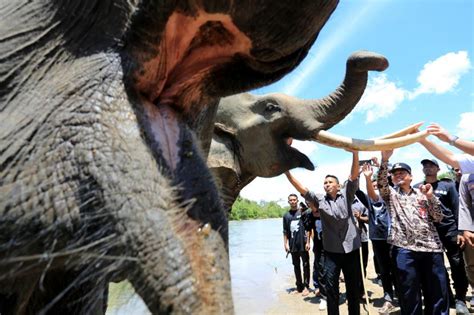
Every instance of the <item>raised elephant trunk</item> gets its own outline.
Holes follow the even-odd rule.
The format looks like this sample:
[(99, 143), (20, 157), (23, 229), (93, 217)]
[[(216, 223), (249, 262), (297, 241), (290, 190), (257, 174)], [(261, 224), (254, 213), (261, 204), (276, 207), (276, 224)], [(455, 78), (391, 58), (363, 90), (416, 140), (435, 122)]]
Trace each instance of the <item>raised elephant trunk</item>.
[(358, 51), (350, 55), (346, 64), (346, 74), (343, 82), (334, 92), (322, 99), (314, 100), (308, 100), (303, 103), (310, 108), (313, 115), (314, 119), (321, 124), (320, 129), (325, 130), (329, 129), (342, 120), (345, 116), (349, 114), (358, 102), (363, 94), (367, 84), (368, 71), (384, 71), (388, 66), (388, 60), (383, 56), (379, 54), (367, 51)]

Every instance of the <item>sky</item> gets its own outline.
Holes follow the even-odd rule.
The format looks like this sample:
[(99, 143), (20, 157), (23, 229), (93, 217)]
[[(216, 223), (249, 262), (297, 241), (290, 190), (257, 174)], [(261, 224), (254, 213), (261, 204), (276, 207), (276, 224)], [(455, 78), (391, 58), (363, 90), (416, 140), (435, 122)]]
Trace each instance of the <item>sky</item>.
[[(304, 61), (294, 70), (278, 82), (251, 92), (257, 94), (280, 92), (305, 99), (321, 98), (332, 92), (343, 81), (346, 59), (353, 51), (368, 50), (384, 55), (389, 61), (389, 68), (382, 72), (371, 72), (366, 90), (351, 114), (329, 131), (353, 138), (373, 138), (391, 133), (417, 122), (424, 122), (422, 129), (432, 122), (438, 122), (451, 133), (465, 139), (474, 140), (474, 0), (342, 0), (320, 33), (316, 41)], [(295, 141), (292, 145), (307, 155), (316, 167), (315, 172), (300, 168), (292, 170), (292, 174), (309, 189), (323, 194), (322, 184), (325, 174), (333, 174), (344, 180), (348, 178), (352, 157), (352, 153), (309, 141)], [(283, 175), (272, 178), (257, 178), (241, 191), (241, 197), (255, 201), (278, 201), (285, 205), (288, 194), (296, 192)], [(423, 146), (417, 143), (396, 150), (389, 162), (405, 162), (411, 166), (415, 184), (423, 179), (420, 161), (425, 158), (433, 158)], [(360, 159), (368, 159), (374, 156), (380, 157), (380, 152), (360, 152)], [(430, 139), (441, 145), (447, 145), (431, 135)], [(445, 164), (440, 163), (441, 173), (449, 170)], [(452, 147), (448, 147), (455, 152), (460, 152)], [(361, 188), (366, 186), (361, 180)]]

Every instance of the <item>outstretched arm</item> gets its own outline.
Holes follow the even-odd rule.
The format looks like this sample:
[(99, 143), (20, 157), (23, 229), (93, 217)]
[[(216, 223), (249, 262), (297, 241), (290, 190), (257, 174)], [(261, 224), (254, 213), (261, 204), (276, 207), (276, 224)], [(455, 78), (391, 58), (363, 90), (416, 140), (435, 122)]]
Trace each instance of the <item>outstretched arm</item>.
[(371, 165), (367, 163), (365, 165), (364, 163), (362, 170), (366, 180), (366, 187), (367, 193), (369, 197), (372, 201), (376, 201), (378, 200), (378, 196), (372, 184), (373, 169)]
[(291, 183), (300, 194), (304, 196), (309, 190), (309, 189), (304, 186), (295, 178), (293, 176), (289, 171), (286, 171), (285, 174), (290, 183)]
[(422, 138), (419, 142), (433, 155), (437, 158), (445, 163), (450, 165), (454, 168), (460, 168), (459, 162), (457, 160), (455, 156), (455, 154), (441, 146), (436, 144), (433, 142), (425, 138)]
[(351, 150), (350, 152), (352, 152), (353, 156), (352, 162), (351, 171), (349, 178), (352, 181), (354, 181), (358, 179), (359, 175), (359, 152), (355, 150)]
[(377, 182), (380, 194), (380, 195), (384, 200), (388, 207), (390, 200), (390, 189), (388, 179), (387, 177), (388, 173), (388, 162), (393, 153), (393, 150), (389, 150), (385, 151), (382, 151), (381, 154), (382, 156), (381, 163), (378, 174), (377, 178)]
[(436, 136), (442, 141), (449, 143), (459, 149), (471, 155), (474, 155), (474, 142), (465, 140), (452, 135), (448, 131), (438, 124), (433, 123), (427, 127), (428, 133)]

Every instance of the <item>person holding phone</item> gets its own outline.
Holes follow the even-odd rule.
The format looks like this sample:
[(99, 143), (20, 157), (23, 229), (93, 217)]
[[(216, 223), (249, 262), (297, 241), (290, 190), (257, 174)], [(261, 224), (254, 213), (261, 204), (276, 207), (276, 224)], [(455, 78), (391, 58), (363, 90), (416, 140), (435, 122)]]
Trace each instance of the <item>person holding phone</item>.
[(366, 188), (369, 199), (369, 237), (372, 243), (372, 247), (380, 270), (380, 276), (384, 293), (384, 305), (379, 309), (379, 313), (384, 314), (390, 313), (396, 306), (394, 299), (395, 273), (395, 267), (390, 258), (390, 253), (391, 245), (387, 242), (390, 220), (388, 210), (385, 203), (378, 193), (377, 180), (372, 177), (374, 173), (372, 165), (379, 167), (378, 160), (374, 157), (371, 164), (366, 163), (363, 165), (362, 172), (366, 181)]

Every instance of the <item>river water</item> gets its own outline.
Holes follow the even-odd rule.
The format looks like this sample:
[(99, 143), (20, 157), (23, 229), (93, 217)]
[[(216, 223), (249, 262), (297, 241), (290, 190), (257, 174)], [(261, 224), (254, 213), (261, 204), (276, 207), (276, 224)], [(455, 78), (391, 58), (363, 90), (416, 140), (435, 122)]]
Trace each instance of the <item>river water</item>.
[[(252, 220), (244, 221), (230, 221), (229, 226), (229, 240), (230, 262), (233, 296), (236, 314), (262, 314), (269, 308), (277, 302), (277, 294), (287, 289), (287, 281), (292, 272), (291, 257), (285, 258), (286, 254), (283, 249), (282, 224), (282, 218), (277, 219)], [(129, 283), (111, 284), (110, 300), (107, 314), (113, 315), (138, 314), (149, 314), (141, 299), (135, 294)]]

